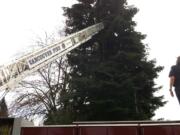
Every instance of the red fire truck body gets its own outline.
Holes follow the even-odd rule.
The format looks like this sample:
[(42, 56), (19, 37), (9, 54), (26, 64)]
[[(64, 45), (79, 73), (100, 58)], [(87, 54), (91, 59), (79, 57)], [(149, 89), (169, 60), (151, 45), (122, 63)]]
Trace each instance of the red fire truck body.
[(33, 127), (22, 127), (21, 130), (21, 135), (180, 135), (180, 122), (140, 122), (136, 121), (138, 122), (125, 122), (127, 123), (121, 122), (109, 124), (108, 122), (104, 123), (92, 124), (81, 124), (62, 126), (53, 126)]
[(57, 125), (39, 126), (35, 126), (30, 122), (26, 121), (22, 119), (6, 118), (0, 118), (0, 135), (180, 135), (180, 121), (113, 121), (107, 122), (109, 121), (101, 122), (75, 122), (71, 125)]

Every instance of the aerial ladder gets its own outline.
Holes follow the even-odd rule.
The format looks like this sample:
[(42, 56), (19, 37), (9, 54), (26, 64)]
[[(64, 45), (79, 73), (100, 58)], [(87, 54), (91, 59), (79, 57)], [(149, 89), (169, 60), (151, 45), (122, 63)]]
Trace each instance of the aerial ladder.
[(27, 54), (16, 60), (7, 65), (4, 65), (0, 66), (0, 90), (7, 90), (11, 89), (17, 84), (21, 81), (27, 76), (40, 69), (49, 63), (50, 63), (62, 56), (66, 54), (75, 48), (76, 48), (82, 44), (89, 40), (96, 34), (104, 28), (104, 27), (103, 23), (100, 23), (93, 25), (86, 28), (82, 30), (72, 34), (64, 38), (57, 42), (35, 51)]

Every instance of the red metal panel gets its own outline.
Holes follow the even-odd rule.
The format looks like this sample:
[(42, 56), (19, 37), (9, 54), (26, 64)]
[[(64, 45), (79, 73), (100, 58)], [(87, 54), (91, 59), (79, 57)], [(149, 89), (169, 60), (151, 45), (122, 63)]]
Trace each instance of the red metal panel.
[(173, 132), (174, 134), (172, 135), (180, 135), (180, 125), (175, 125), (177, 126), (173, 126)]
[(75, 127), (50, 127), (46, 128), (48, 129), (48, 135), (75, 135), (76, 131), (74, 130), (76, 130)]
[(99, 126), (90, 126), (92, 127), (88, 126), (90, 127), (86, 126), (83, 126), (79, 128), (79, 135), (107, 135), (107, 127)]
[(21, 135), (47, 135), (47, 128), (43, 127), (22, 127), (21, 130)]
[(108, 135), (138, 135), (138, 127), (134, 126), (130, 127), (132, 126), (117, 126), (115, 127), (109, 127), (108, 130)]
[(172, 127), (167, 125), (168, 126), (161, 126), (157, 125), (159, 126), (147, 126), (141, 127), (142, 133), (144, 135), (173, 135), (173, 132)]

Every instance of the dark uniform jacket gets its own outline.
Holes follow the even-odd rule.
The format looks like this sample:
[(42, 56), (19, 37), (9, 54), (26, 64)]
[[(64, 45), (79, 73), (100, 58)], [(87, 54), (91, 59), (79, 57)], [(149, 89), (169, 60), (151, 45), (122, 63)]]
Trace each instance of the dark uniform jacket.
[(176, 65), (172, 66), (170, 71), (169, 76), (170, 77), (174, 76), (175, 78), (174, 87), (180, 87), (180, 65)]

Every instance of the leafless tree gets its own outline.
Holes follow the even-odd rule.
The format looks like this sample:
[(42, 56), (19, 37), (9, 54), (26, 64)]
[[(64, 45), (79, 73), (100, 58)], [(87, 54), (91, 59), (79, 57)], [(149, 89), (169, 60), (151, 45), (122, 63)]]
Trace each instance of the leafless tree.
[[(35, 115), (37, 116), (42, 115), (40, 116), (44, 115), (56, 113), (56, 111), (62, 107), (63, 107), (63, 103), (61, 99), (68, 91), (68, 85), (69, 75), (68, 73), (70, 69), (67, 62), (67, 58), (68, 57), (64, 56), (47, 65), (22, 81), (16, 91), (17, 91), (17, 97), (13, 103), (10, 107), (10, 111), (11, 115), (19, 116), (24, 117), (29, 119), (33, 119)], [(42, 46), (42, 41), (36, 43), (39, 43), (37, 44)]]

